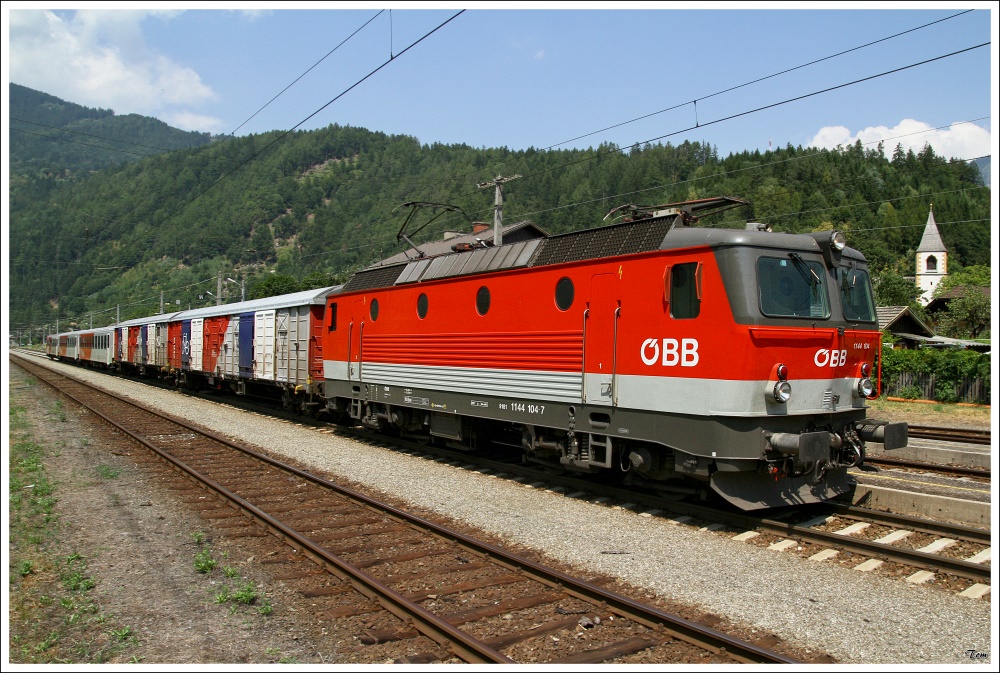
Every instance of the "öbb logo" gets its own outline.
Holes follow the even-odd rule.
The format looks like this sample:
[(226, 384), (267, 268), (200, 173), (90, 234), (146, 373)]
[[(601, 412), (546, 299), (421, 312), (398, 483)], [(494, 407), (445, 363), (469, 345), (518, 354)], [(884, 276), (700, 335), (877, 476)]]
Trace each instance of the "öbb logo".
[(818, 368), (828, 366), (832, 368), (841, 366), (846, 364), (847, 356), (847, 350), (838, 350), (819, 349), (814, 356), (814, 362)]
[[(697, 339), (683, 339), (663, 338), (662, 343), (662, 366), (672, 366), (693, 367), (699, 363), (698, 343)], [(641, 347), (640, 354), (643, 361), (647, 366), (652, 366), (661, 360), (661, 342), (651, 338), (644, 341)]]

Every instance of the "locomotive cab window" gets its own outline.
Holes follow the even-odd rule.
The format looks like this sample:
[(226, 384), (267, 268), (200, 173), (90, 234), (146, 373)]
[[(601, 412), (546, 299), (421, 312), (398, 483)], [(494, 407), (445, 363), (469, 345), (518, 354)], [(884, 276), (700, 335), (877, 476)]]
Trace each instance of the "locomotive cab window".
[(670, 266), (667, 271), (668, 279), (667, 295), (671, 317), (677, 319), (689, 319), (696, 318), (700, 314), (701, 294), (701, 263), (685, 263)]
[(844, 318), (850, 321), (875, 322), (876, 318), (871, 280), (866, 269), (838, 268), (838, 281)]
[(784, 257), (761, 257), (757, 263), (757, 276), (760, 310), (765, 315), (775, 317), (790, 317), (820, 319), (828, 319), (831, 315), (825, 280), (825, 270), (823, 265), (816, 261), (807, 261), (797, 253), (793, 252)]

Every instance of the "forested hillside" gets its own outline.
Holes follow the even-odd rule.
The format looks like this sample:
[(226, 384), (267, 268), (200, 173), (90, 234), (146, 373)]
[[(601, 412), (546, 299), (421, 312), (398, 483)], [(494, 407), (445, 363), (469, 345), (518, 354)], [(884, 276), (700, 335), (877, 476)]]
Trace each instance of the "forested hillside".
[[(505, 186), (504, 222), (529, 219), (553, 234), (598, 225), (611, 208), (625, 203), (652, 204), (723, 195), (749, 200), (752, 206), (729, 212), (704, 225), (742, 227), (746, 221), (768, 222), (777, 231), (801, 232), (837, 228), (872, 261), (879, 277), (894, 279), (913, 273), (913, 260), (931, 204), (948, 250), (950, 268), (990, 264), (990, 195), (975, 164), (947, 161), (928, 148), (918, 153), (898, 151), (887, 160), (879, 148), (857, 145), (829, 152), (790, 147), (766, 153), (746, 152), (722, 158), (711, 145), (697, 142), (622, 148), (606, 145), (586, 150), (513, 150), (419, 143), (415, 138), (334, 125), (324, 129), (284, 135), (280, 132), (224, 140), (113, 166), (68, 182), (36, 176), (11, 200), (10, 287), (12, 325), (54, 324), (55, 319), (84, 321), (95, 311), (94, 326), (114, 321), (118, 305), (122, 319), (157, 312), (161, 294), (175, 308), (211, 304), (218, 274), (253, 285), (271, 274), (321, 279), (343, 274), (402, 250), (395, 237), (407, 210), (392, 211), (406, 201), (425, 201), (458, 205), (474, 220), (492, 221), (493, 190), (476, 186), (497, 176), (523, 176)], [(439, 237), (444, 229), (469, 229), (467, 220), (451, 213), (420, 233), (422, 238)]]
[(207, 144), (212, 139), (208, 133), (185, 132), (171, 127), (159, 120), (134, 114), (116, 116), (113, 110), (84, 107), (11, 82), (9, 89), (10, 141), (9, 156), (12, 185), (17, 188), (29, 187), (36, 178), (65, 180), (122, 163), (135, 161), (160, 153)]

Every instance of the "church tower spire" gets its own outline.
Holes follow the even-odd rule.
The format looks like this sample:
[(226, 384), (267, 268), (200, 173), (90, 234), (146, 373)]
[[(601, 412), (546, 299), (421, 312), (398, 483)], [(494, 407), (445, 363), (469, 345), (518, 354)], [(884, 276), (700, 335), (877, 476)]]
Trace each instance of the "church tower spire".
[(918, 300), (924, 306), (928, 305), (933, 297), (934, 291), (940, 282), (947, 274), (947, 250), (940, 235), (933, 213), (932, 203), (921, 241), (916, 252), (916, 271), (915, 280), (918, 287), (922, 292)]

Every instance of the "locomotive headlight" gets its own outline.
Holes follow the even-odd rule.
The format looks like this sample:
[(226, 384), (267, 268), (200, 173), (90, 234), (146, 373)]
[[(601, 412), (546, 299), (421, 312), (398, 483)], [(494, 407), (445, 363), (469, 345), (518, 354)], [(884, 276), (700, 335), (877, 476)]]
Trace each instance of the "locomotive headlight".
[(843, 250), (846, 246), (846, 237), (842, 232), (836, 231), (831, 234), (830, 241), (832, 248), (838, 252)]
[(857, 391), (859, 396), (863, 398), (870, 398), (874, 391), (874, 384), (870, 378), (865, 377), (858, 380)]
[(871, 365), (868, 363), (863, 363), (861, 367), (861, 372), (863, 377), (868, 378), (870, 377), (872, 369)]
[(773, 388), (773, 397), (776, 402), (781, 403), (787, 403), (791, 396), (791, 385), (786, 381), (778, 381)]

